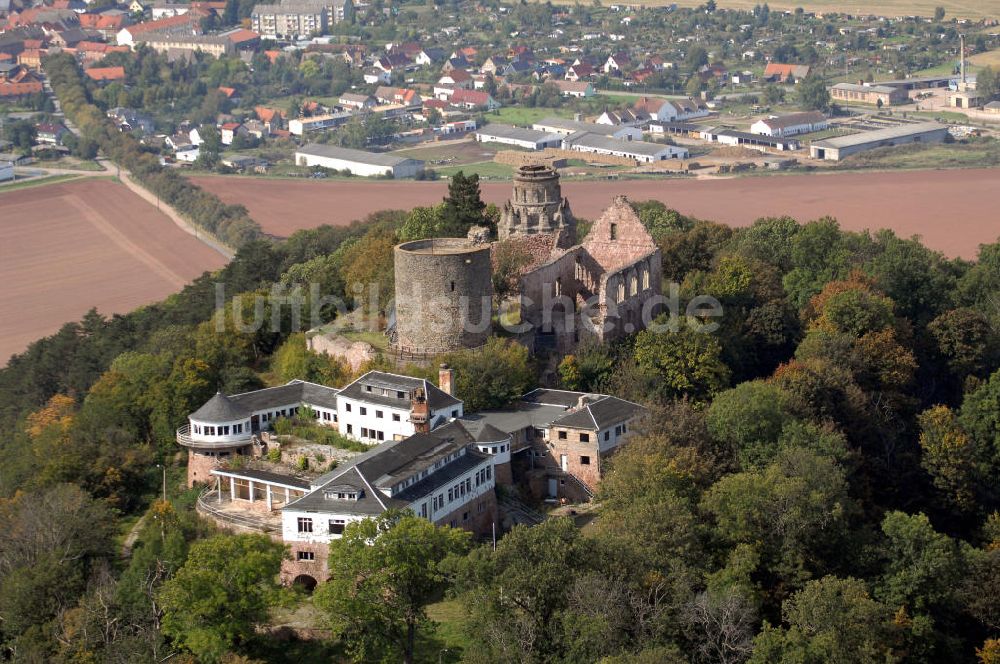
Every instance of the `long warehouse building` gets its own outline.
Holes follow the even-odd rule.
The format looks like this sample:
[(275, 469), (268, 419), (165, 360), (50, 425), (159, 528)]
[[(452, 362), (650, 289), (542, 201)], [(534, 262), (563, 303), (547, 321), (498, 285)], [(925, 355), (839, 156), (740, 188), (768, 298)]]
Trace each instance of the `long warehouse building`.
[(352, 175), (369, 176), (380, 176), (396, 178), (414, 177), (424, 170), (424, 161), (394, 156), (383, 153), (374, 153), (365, 151), (320, 144), (310, 143), (299, 149), (295, 154), (295, 165), (311, 167), (321, 167), (341, 171), (348, 170)]
[(913, 124), (906, 124), (878, 130), (814, 141), (810, 147), (810, 157), (817, 159), (838, 161), (854, 154), (879, 148), (921, 142), (943, 142), (948, 134), (948, 126), (935, 122), (922, 122)]

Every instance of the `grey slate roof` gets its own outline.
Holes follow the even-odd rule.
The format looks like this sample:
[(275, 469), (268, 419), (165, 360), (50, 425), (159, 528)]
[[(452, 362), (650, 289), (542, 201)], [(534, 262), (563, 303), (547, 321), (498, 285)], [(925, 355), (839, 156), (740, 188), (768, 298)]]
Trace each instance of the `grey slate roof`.
[[(365, 516), (376, 516), (393, 507), (402, 507), (406, 504), (385, 496), (367, 484), (355, 466), (349, 466), (334, 472), (339, 472), (334, 482), (328, 482), (318, 489), (291, 503), (283, 509), (292, 509), (298, 511), (312, 511), (329, 513), (354, 514)], [(359, 493), (358, 500), (342, 500), (328, 499), (324, 496), (328, 488), (335, 490), (344, 490), (349, 488)]]
[(565, 408), (569, 408), (578, 404), (580, 397), (586, 396), (586, 393), (572, 391), (542, 388), (538, 388), (526, 394), (522, 397), (522, 401), (533, 403), (545, 404), (562, 406)]
[[(416, 434), (402, 441), (388, 441), (352, 459), (346, 464), (316, 479), (311, 485), (317, 489), (289, 505), (287, 509), (351, 514), (376, 515), (391, 507), (402, 507), (446, 484), (463, 473), (490, 457), (473, 449), (466, 449), (464, 455), (414, 483), (392, 498), (381, 492), (379, 488), (388, 488), (407, 478), (417, 476), (444, 457), (460, 450), (469, 444), (468, 434), (453, 428), (451, 436), (443, 428), (430, 434)], [(325, 492), (332, 490), (344, 490), (346, 486), (362, 493), (357, 502), (325, 498)]]
[(253, 412), (291, 404), (305, 404), (333, 409), (337, 407), (338, 389), (299, 380), (294, 380), (284, 385), (228, 396), (218, 393), (199, 409), (190, 415), (192, 419), (209, 422), (226, 422), (249, 418)]
[(602, 395), (595, 401), (588, 401), (584, 407), (569, 413), (553, 421), (551, 425), (585, 429), (601, 430), (630, 419), (645, 410), (642, 406), (616, 397)]
[(190, 415), (191, 419), (208, 422), (230, 422), (245, 419), (250, 416), (250, 412), (244, 408), (236, 404), (228, 397), (218, 391), (212, 398), (196, 411)]
[[(460, 400), (448, 394), (427, 380), (376, 371), (370, 371), (345, 387), (340, 393), (343, 397), (396, 408), (408, 408), (411, 398), (409, 393), (416, 388), (423, 388), (431, 410), (439, 410), (460, 404)], [(381, 394), (381, 387), (390, 390), (391, 394), (387, 396)], [(396, 392), (404, 392), (403, 398), (395, 396)], [(367, 387), (373, 388), (370, 392)]]

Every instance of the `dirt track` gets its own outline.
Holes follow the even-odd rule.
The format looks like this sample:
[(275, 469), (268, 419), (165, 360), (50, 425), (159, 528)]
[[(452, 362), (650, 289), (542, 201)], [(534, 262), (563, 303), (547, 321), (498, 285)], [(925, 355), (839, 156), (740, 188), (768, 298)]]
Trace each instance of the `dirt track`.
[[(563, 190), (577, 216), (596, 218), (616, 193), (624, 194), (635, 200), (658, 199), (684, 213), (741, 227), (762, 216), (787, 214), (804, 221), (827, 215), (836, 217), (846, 230), (890, 228), (903, 236), (920, 235), (927, 245), (950, 256), (974, 258), (979, 244), (996, 241), (1000, 235), (1000, 215), (997, 210), (1000, 169), (953, 170), (748, 177), (719, 180), (650, 180), (564, 183)], [(325, 223), (344, 224), (379, 209), (402, 208), (438, 203), (447, 191), (445, 182), (333, 182), (234, 177), (201, 177), (194, 180), (229, 203), (243, 203), (267, 232), (282, 236)], [(484, 199), (499, 204), (510, 196), (511, 183), (484, 183)]]
[(0, 231), (4, 236), (0, 282), (5, 286), (0, 296), (0, 310), (5, 314), (0, 324), (0, 366), (12, 354), (23, 350), (31, 341), (56, 331), (64, 322), (78, 319), (93, 306), (104, 314), (125, 312), (160, 299), (180, 289), (203, 272), (221, 267), (226, 259), (201, 242), (183, 231), (156, 209), (113, 180), (91, 180), (53, 184), (0, 193)]

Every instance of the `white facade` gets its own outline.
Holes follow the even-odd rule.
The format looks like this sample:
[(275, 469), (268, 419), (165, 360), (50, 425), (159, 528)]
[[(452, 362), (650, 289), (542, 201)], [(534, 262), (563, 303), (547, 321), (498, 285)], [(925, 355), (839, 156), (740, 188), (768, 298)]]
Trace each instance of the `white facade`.
[(200, 149), (195, 146), (188, 146), (187, 149), (181, 149), (176, 152), (176, 160), (187, 163), (192, 163), (196, 161), (200, 154)]
[[(387, 441), (404, 439), (416, 433), (415, 426), (410, 420), (410, 401), (401, 401), (401, 407), (391, 407), (369, 401), (339, 396), (337, 416), (341, 434), (367, 444), (376, 444)], [(430, 410), (429, 420), (432, 424), (437, 421), (457, 418), (463, 415), (463, 406), (461, 402), (442, 410)]]
[(14, 179), (14, 166), (13, 162), (6, 162), (0, 162), (0, 182)]
[(586, 135), (571, 142), (564, 141), (563, 148), (579, 152), (621, 157), (645, 163), (674, 159), (685, 159), (689, 156), (689, 152), (686, 148), (642, 141), (626, 141), (595, 135)]
[(353, 115), (350, 111), (332, 114), (293, 119), (288, 121), (288, 129), (291, 134), (301, 136), (308, 132), (321, 130), (336, 127), (345, 123), (350, 120)]
[(760, 135), (776, 137), (787, 137), (805, 133), (824, 130), (828, 127), (828, 123), (825, 118), (822, 120), (816, 120), (805, 118), (801, 122), (797, 121), (793, 124), (782, 126), (783, 123), (776, 122), (779, 118), (765, 118), (753, 123), (750, 128), (751, 133)]
[(312, 144), (295, 153), (295, 165), (310, 167), (321, 167), (340, 171), (349, 170), (351, 174), (368, 177), (375, 176), (384, 176), (396, 178), (414, 177), (423, 170), (424, 162), (420, 160), (400, 158), (387, 155), (343, 148), (335, 148)]
[(430, 478), (467, 454), (467, 447), (456, 452), (449, 462), (442, 460), (435, 464), (425, 476), (410, 478), (405, 484), (392, 487), (376, 487), (368, 478), (361, 478), (357, 470), (345, 469), (345, 476), (351, 476), (353, 482), (362, 479), (363, 489), (339, 483), (336, 477), (322, 486), (314, 486), (307, 497), (282, 509), (282, 540), (287, 543), (327, 543), (341, 538), (345, 525), (376, 515), (359, 511), (357, 507), (361, 498), (373, 498), (383, 510), (391, 506), (410, 510), (416, 515), (442, 525), (461, 525), (457, 523), (446, 524), (443, 519), (495, 490), (494, 460), (488, 457), (445, 483), (429, 489), (423, 495), (407, 498), (405, 505), (401, 506), (397, 497), (421, 479)]

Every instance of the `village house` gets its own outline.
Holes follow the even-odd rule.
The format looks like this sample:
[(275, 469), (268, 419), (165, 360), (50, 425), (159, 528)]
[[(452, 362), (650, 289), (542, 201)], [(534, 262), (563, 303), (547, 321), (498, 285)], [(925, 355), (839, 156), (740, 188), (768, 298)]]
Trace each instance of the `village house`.
[(344, 93), (339, 98), (338, 103), (345, 108), (349, 108), (359, 110), (369, 110), (376, 105), (376, 101), (371, 95), (352, 93)]
[(829, 125), (827, 119), (821, 112), (815, 111), (795, 113), (780, 116), (770, 116), (753, 123), (750, 128), (751, 133), (769, 136), (787, 137), (799, 134), (825, 130)]
[(476, 131), (476, 140), (480, 142), (490, 142), (513, 146), (529, 150), (537, 151), (548, 147), (559, 148), (562, 143), (563, 135), (559, 134), (523, 128), (497, 123), (491, 123)]
[(65, 126), (60, 123), (39, 123), (36, 128), (36, 141), (41, 144), (53, 145), (55, 146), (62, 145), (62, 140), (68, 131)]
[(810, 67), (806, 65), (775, 63), (767, 63), (763, 76), (763, 80), (771, 82), (785, 83), (796, 82), (807, 77), (810, 71)]
[(832, 99), (836, 101), (848, 103), (889, 106), (908, 102), (908, 95), (906, 90), (898, 87), (878, 85), (870, 85), (846, 83), (838, 83), (828, 88)]
[[(424, 170), (423, 160), (409, 159), (385, 153), (377, 153), (314, 143), (310, 143), (298, 149), (295, 153), (295, 162), (297, 166), (320, 167), (338, 171), (348, 171), (352, 174), (367, 177), (381, 177), (402, 178), (415, 177)], [(296, 122), (292, 120), (290, 127)]]
[(583, 81), (553, 80), (552, 83), (559, 89), (562, 96), (570, 97), (583, 98), (592, 97), (596, 95), (596, 91), (592, 83)]

